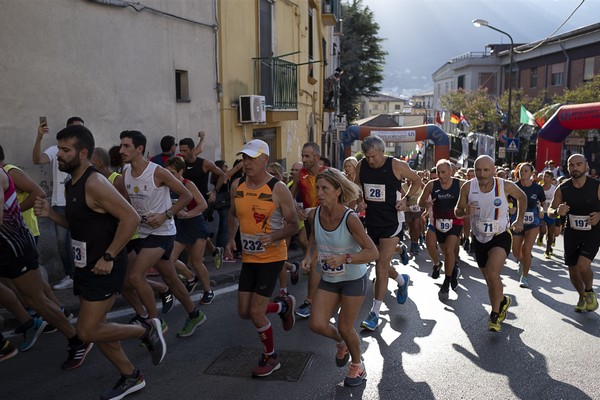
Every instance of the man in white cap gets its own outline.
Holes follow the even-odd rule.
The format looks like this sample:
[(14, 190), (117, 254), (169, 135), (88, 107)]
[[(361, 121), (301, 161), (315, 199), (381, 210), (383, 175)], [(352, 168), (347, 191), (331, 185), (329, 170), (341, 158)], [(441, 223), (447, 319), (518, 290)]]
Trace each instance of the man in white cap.
[(228, 243), (225, 250), (226, 256), (233, 257), (233, 251), (236, 250), (235, 237), (238, 227), (240, 228), (242, 251), (242, 268), (239, 280), (238, 295), (238, 313), (242, 319), (251, 319), (263, 344), (263, 354), (257, 366), (252, 372), (255, 377), (267, 376), (281, 367), (274, 349), (273, 333), (271, 323), (265, 314), (278, 313), (282, 320), (284, 330), (289, 330), (294, 326), (295, 320), (294, 314), (295, 300), (293, 296), (280, 297), (277, 301), (269, 301), (287, 257), (287, 248), (285, 239), (297, 233), (299, 226), (293, 198), (286, 185), (268, 173), (269, 147), (265, 142), (255, 139), (246, 143), (237, 155), (242, 155), (245, 176), (234, 181), (231, 188), (231, 205), (228, 232)]

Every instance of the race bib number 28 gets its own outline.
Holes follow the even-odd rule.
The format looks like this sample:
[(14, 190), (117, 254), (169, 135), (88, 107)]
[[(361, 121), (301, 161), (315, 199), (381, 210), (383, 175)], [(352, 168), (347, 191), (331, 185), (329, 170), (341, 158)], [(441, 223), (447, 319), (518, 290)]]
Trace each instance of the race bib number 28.
[(366, 200), (376, 202), (385, 202), (385, 185), (381, 184), (364, 184), (364, 196)]

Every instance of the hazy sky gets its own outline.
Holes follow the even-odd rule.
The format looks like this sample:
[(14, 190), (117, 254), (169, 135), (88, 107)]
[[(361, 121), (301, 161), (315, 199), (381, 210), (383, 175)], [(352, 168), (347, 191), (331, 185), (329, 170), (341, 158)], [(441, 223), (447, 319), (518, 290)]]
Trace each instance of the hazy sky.
[[(451, 58), (472, 51), (483, 51), (487, 44), (510, 42), (506, 36), (487, 28), (475, 28), (472, 23), (473, 19), (485, 19), (492, 25), (507, 32), (512, 36), (515, 43), (526, 43), (543, 39), (559, 27), (581, 2), (581, 0), (363, 0), (363, 4), (372, 10), (376, 21), (380, 26), (379, 36), (386, 39), (382, 45), (388, 53), (385, 69), (386, 78), (383, 84), (384, 91), (392, 92), (397, 94), (419, 92), (432, 87), (431, 74)], [(600, 0), (586, 0), (578, 10), (557, 34), (563, 33), (584, 26), (600, 22)]]

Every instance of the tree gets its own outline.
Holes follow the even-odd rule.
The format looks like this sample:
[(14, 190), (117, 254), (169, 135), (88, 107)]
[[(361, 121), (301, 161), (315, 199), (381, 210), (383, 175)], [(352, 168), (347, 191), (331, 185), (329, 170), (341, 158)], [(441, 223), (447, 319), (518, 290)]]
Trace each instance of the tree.
[(340, 109), (350, 123), (358, 117), (359, 103), (359, 97), (373, 95), (380, 91), (380, 84), (383, 80), (383, 66), (386, 54), (381, 45), (383, 39), (378, 37), (379, 25), (375, 22), (372, 11), (367, 7), (363, 7), (362, 0), (354, 0), (350, 3), (342, 5), (342, 18), (344, 22), (344, 33), (341, 44), (341, 52), (340, 59), (341, 67), (344, 71), (340, 80), (341, 91), (340, 102)]
[(600, 102), (600, 74), (598, 74), (593, 76), (591, 80), (583, 83), (574, 89), (565, 89), (563, 93), (559, 95), (555, 95), (553, 98), (553, 102), (567, 104), (579, 104)]

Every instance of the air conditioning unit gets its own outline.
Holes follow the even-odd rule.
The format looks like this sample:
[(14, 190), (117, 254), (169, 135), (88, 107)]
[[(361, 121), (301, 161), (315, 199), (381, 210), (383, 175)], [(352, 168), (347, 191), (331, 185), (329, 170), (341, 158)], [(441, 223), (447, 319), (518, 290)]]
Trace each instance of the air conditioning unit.
[(265, 97), (257, 95), (243, 95), (239, 97), (239, 115), (241, 123), (262, 123), (266, 122), (266, 112)]

